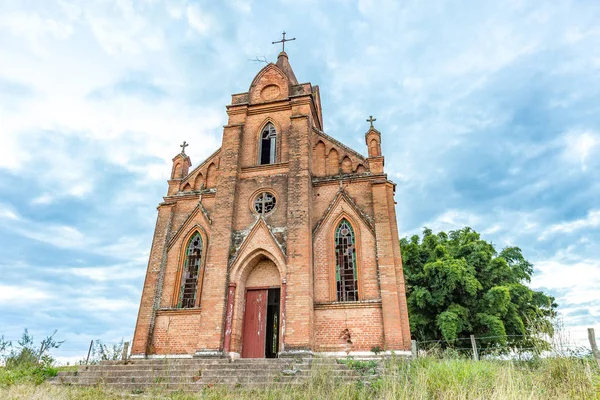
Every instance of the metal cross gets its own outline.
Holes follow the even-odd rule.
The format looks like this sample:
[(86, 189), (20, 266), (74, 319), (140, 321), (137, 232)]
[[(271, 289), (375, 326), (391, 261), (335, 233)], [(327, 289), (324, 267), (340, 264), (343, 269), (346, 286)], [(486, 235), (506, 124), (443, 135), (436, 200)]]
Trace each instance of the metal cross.
[(185, 147), (189, 146), (190, 145), (186, 143), (186, 142), (185, 140), (181, 146), (180, 144), (181, 149), (182, 147), (181, 154), (185, 154)]
[(271, 44), (282, 43), (282, 52), (286, 51), (285, 50), (285, 42), (287, 41), (291, 41), (296, 40), (296, 38), (288, 39), (285, 38), (286, 33), (285, 30), (282, 34), (283, 36), (282, 40), (278, 41), (271, 42), (273, 43)]
[(373, 116), (369, 116), (371, 117), (365, 121), (370, 122), (370, 127), (373, 128), (373, 122), (376, 121), (376, 118), (373, 118)]

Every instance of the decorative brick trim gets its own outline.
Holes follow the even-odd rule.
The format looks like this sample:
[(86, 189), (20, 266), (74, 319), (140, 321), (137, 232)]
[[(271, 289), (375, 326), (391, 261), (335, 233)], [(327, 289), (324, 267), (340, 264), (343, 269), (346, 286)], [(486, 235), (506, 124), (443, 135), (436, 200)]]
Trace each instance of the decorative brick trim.
[(348, 174), (332, 176), (322, 177), (313, 177), (312, 180), (313, 186), (325, 186), (334, 183), (339, 185), (339, 181), (350, 182), (362, 182), (369, 181), (373, 183), (388, 182), (392, 182), (387, 180), (387, 174), (379, 174), (375, 175), (368, 172), (363, 174)]
[(255, 115), (267, 113), (274, 113), (276, 112), (290, 110), (291, 106), (289, 102), (280, 100), (277, 100), (272, 103), (283, 103), (278, 105), (274, 104), (270, 106), (264, 106), (262, 102), (260, 105), (251, 106), (248, 108), (247, 115)]
[[(216, 194), (216, 188), (211, 188), (213, 189), (195, 190), (187, 192), (180, 192), (170, 196), (166, 196), (162, 198), (167, 202), (172, 202), (174, 203), (181, 200), (198, 199), (201, 194), (203, 198), (214, 198)], [(165, 203), (161, 203), (160, 205)]]
[(289, 170), (289, 166), (288, 162), (283, 162), (283, 163), (259, 165), (241, 168), (240, 178), (244, 179), (257, 176), (270, 176), (278, 174), (287, 174)]
[(377, 300), (373, 300), (352, 302), (339, 302), (317, 303), (314, 304), (314, 310), (331, 309), (344, 309), (367, 308), (382, 308), (382, 303), (380, 299)]
[(334, 217), (333, 211), (339, 203), (344, 201), (354, 210), (374, 236), (376, 238), (376, 234), (374, 226), (372, 222), (366, 213), (360, 209), (350, 196), (346, 194), (342, 188), (338, 193), (329, 206), (322, 217), (317, 223), (313, 229), (313, 240), (318, 233), (320, 229), (325, 223), (328, 219)]
[(196, 314), (200, 314), (202, 310), (201, 307), (197, 307), (193, 308), (169, 308), (161, 309), (157, 310), (157, 316), (163, 315), (176, 316), (192, 315)]
[(179, 229), (178, 229), (168, 241), (167, 246), (168, 250), (170, 250), (174, 244), (179, 238), (183, 233), (189, 234), (189, 233), (194, 227), (199, 228), (203, 231), (203, 239), (205, 242), (208, 249), (208, 233), (206, 229), (200, 224), (190, 225), (196, 215), (201, 213), (198, 211), (202, 211), (202, 214), (205, 218), (205, 222), (207, 222), (209, 226), (212, 224), (212, 220), (208, 216), (206, 211), (200, 202), (186, 219)]
[(366, 161), (367, 158), (353, 149), (346, 145), (342, 143), (320, 130), (313, 128), (312, 130), (322, 137), (330, 141), (341, 148), (354, 155), (363, 161)]
[(220, 146), (217, 150), (210, 155), (201, 163), (190, 172), (189, 172), (187, 176), (182, 179), (182, 185), (188, 182), (193, 178), (195, 179), (196, 176), (200, 169), (202, 169), (204, 166), (209, 164), (209, 161), (213, 161), (213, 159), (220, 153), (221, 149)]

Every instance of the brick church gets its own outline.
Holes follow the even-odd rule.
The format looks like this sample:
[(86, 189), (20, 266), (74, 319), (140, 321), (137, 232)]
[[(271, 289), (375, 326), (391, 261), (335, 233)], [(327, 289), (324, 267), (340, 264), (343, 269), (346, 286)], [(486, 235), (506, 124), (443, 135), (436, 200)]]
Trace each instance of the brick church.
[(275, 63), (268, 64), (256, 75), (247, 92), (232, 95), (231, 104), (226, 106), (229, 122), (223, 127), (222, 146), (190, 172), (191, 160), (185, 153), (185, 141), (180, 153), (174, 157), (167, 195), (158, 207), (158, 214), (132, 347), (132, 357), (170, 356), (174, 357), (219, 356), (262, 358), (317, 354), (359, 355), (377, 348), (402, 353), (410, 349), (410, 335), (394, 198), (395, 184), (385, 175), (380, 132), (371, 125), (365, 135), (367, 158), (323, 132), (324, 123), (318, 86), (298, 82), (286, 54), (283, 50)]

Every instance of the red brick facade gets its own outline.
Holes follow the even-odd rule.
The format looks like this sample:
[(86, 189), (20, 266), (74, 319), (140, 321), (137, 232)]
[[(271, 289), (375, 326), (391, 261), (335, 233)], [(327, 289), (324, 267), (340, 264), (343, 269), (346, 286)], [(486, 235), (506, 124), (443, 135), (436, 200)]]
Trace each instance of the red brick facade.
[[(365, 136), (368, 158), (324, 134), (319, 89), (309, 83), (299, 84), (289, 64), (287, 55), (282, 51), (276, 64), (268, 64), (256, 76), (247, 93), (235, 94), (226, 109), (230, 119), (224, 128), (221, 148), (190, 172), (191, 160), (183, 153), (175, 156), (167, 195), (158, 208), (158, 215), (132, 348), (132, 355), (218, 355), (228, 352), (242, 354), (246, 291), (254, 289), (280, 288), (278, 351), (282, 355), (298, 352), (350, 352), (369, 351), (374, 347), (397, 351), (411, 348), (405, 291), (394, 204), (394, 185), (384, 172), (380, 133), (371, 126)], [(344, 254), (354, 254), (356, 301), (338, 301), (339, 277), (335, 234), (343, 220), (352, 227), (353, 247)], [(271, 163), (261, 163), (262, 131), (270, 123), (276, 131)], [(190, 281), (188, 246), (198, 232), (202, 243), (201, 259), (196, 258), (197, 276)], [(275, 197), (275, 207), (267, 214), (258, 214), (253, 201), (264, 191)], [(187, 306), (182, 306), (182, 286), (192, 281), (195, 295)]]

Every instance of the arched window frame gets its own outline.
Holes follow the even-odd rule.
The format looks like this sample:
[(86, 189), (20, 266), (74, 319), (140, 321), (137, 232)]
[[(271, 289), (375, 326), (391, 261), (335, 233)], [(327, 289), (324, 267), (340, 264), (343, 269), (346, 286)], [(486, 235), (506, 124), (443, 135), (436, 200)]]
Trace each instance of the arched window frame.
[[(260, 131), (258, 142), (258, 165), (268, 165), (277, 163), (278, 147), (279, 147), (278, 132), (276, 127), (274, 123), (270, 120), (265, 123)], [(269, 162), (263, 162), (263, 149), (268, 136), (268, 143), (269, 148), (264, 150), (268, 151), (269, 159), (268, 157)]]
[[(360, 239), (360, 233), (358, 226), (350, 216), (344, 213), (337, 218), (332, 226), (331, 237), (332, 238), (331, 245), (332, 254), (331, 283), (332, 281), (330, 296), (333, 301), (337, 302), (360, 301), (362, 293), (361, 264), (360, 263), (361, 258)], [(345, 220), (352, 231), (354, 240), (354, 267), (355, 285), (356, 289), (355, 293), (354, 300), (346, 300), (338, 298), (338, 270), (337, 237), (338, 229)]]
[[(201, 302), (202, 290), (206, 258), (206, 254), (208, 247), (208, 242), (205, 232), (197, 226), (193, 229), (189, 233), (182, 242), (179, 263), (179, 269), (173, 293), (173, 298), (172, 303), (174, 308), (182, 309), (195, 308), (199, 307)], [(188, 254), (189, 247), (196, 235), (199, 235), (202, 243), (202, 248), (198, 268), (197, 279), (195, 287), (195, 296), (193, 302), (192, 307), (183, 307), (182, 301), (183, 297), (183, 288), (185, 276), (189, 261)]]

